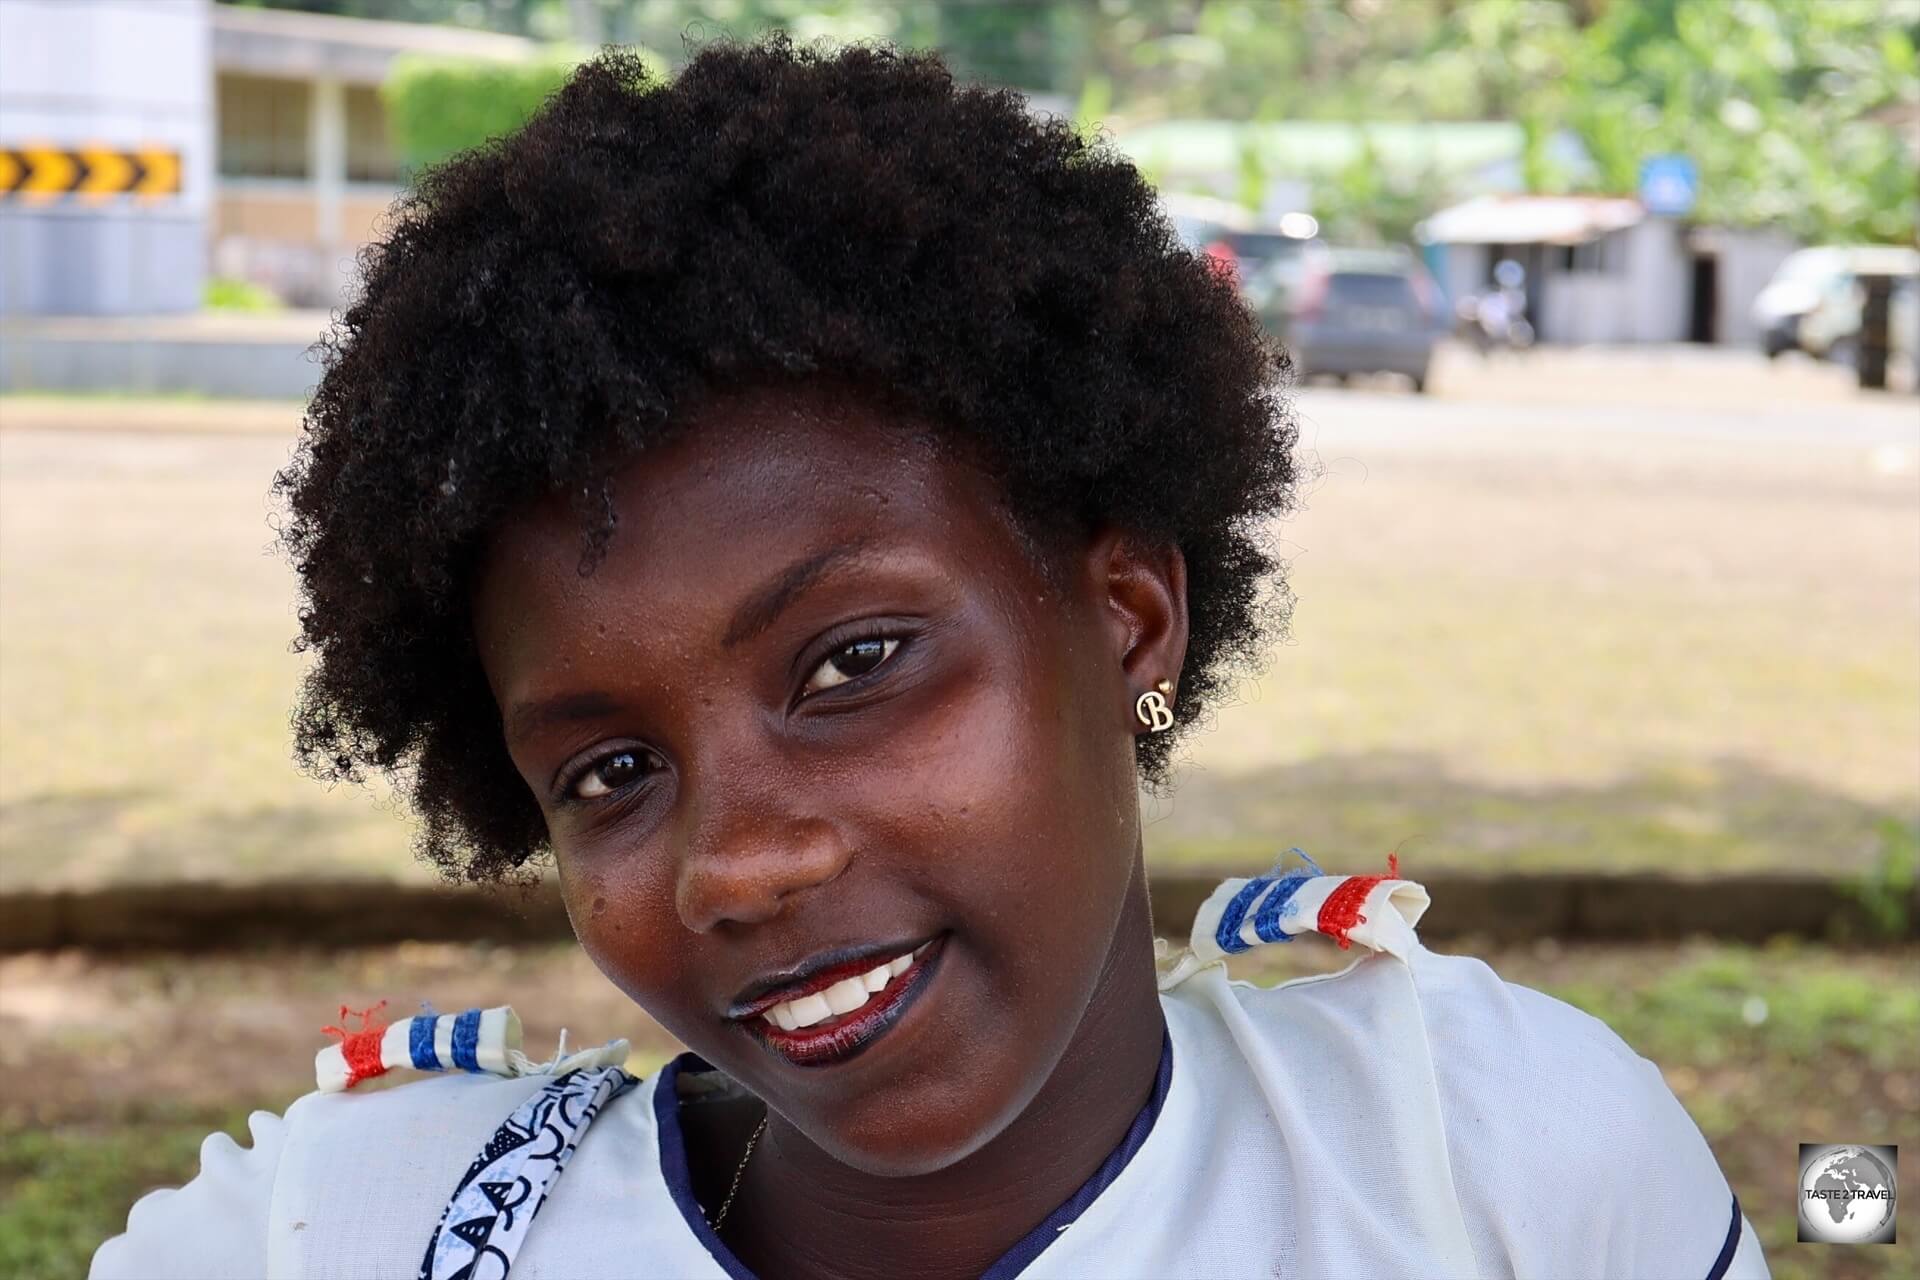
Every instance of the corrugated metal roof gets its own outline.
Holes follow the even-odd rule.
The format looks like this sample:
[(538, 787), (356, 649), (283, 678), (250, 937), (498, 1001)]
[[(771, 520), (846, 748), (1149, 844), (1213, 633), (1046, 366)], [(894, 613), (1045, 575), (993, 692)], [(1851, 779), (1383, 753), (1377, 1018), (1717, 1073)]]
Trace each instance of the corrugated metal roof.
[(1477, 197), (1434, 214), (1421, 225), (1421, 239), (1435, 243), (1498, 244), (1577, 244), (1591, 241), (1607, 233), (1636, 225), (1646, 216), (1639, 200), (1615, 197), (1530, 195), (1492, 195)]

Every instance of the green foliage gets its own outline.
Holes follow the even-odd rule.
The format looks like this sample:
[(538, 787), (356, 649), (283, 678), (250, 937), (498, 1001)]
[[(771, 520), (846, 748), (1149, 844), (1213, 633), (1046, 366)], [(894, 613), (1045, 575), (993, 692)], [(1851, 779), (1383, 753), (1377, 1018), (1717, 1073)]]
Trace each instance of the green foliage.
[(1632, 191), (1641, 160), (1664, 151), (1692, 155), (1701, 172), (1700, 222), (1780, 224), (1811, 240), (1912, 241), (1917, 211), (1912, 157), (1882, 113), (1920, 102), (1914, 48), (1920, 37), (1920, 6), (1909, 0), (1659, 0), (1650, 3), (1608, 4), (1585, 30), (1561, 27), (1551, 37), (1560, 74), (1532, 96), (1577, 131), (1597, 164), (1602, 189)]
[(1088, 77), (1081, 86), (1079, 97), (1074, 110), (1074, 118), (1082, 136), (1090, 139), (1096, 136), (1103, 127), (1112, 103), (1112, 82), (1105, 76), (1096, 74)]
[(1916, 886), (1920, 881), (1920, 826), (1888, 818), (1879, 825), (1880, 850), (1872, 867), (1854, 880), (1854, 892), (1867, 914), (1875, 932), (1884, 937), (1904, 937), (1911, 929), (1916, 899)]
[(406, 170), (417, 171), (490, 139), (514, 132), (564, 83), (579, 59), (575, 55), (557, 54), (523, 64), (409, 56), (398, 59), (381, 91), (388, 111), (390, 136)]
[(241, 279), (216, 277), (206, 280), (203, 290), (202, 306), (206, 309), (220, 311), (265, 312), (281, 310), (285, 304), (279, 297), (260, 285)]
[[(1701, 173), (1700, 222), (1780, 225), (1812, 241), (1914, 241), (1919, 214), (1913, 156), (1894, 119), (1920, 103), (1920, 0), (1028, 0), (240, 0), (317, 11), (487, 27), (536, 37), (649, 44), (661, 49), (779, 27), (804, 40), (873, 38), (940, 47), (960, 75), (1085, 99), (1096, 82), (1102, 117), (1112, 128), (1170, 118), (1362, 122), (1516, 120), (1527, 130), (1522, 172), (1529, 190), (1632, 193), (1646, 157), (1671, 151), (1691, 155)], [(439, 86), (397, 92), (395, 132), (407, 162), (418, 166), (518, 125), (554, 85), (564, 63), (474, 76), (466, 93)], [(1419, 186), (1429, 210), (1462, 194), (1414, 167), (1371, 179), (1344, 173), (1327, 195), (1331, 220), (1384, 238), (1402, 234), (1408, 190)], [(1230, 177), (1242, 189), (1287, 173), (1280, 158), (1248, 152)], [(1593, 163), (1577, 171), (1554, 165), (1550, 141), (1576, 136)]]
[(1315, 184), (1312, 209), (1328, 239), (1345, 243), (1402, 243), (1412, 240), (1415, 224), (1434, 210), (1436, 193), (1444, 191), (1446, 184), (1430, 162), (1416, 167), (1397, 167), (1387, 164), (1369, 135), (1361, 154), (1335, 174), (1331, 181)]
[(1920, 991), (1909, 985), (1889, 985), (1875, 966), (1851, 964), (1848, 952), (1790, 942), (1762, 949), (1723, 944), (1667, 971), (1650, 984), (1627, 988), (1616, 984), (1576, 983), (1554, 986), (1550, 993), (1602, 1019), (1641, 1053), (1658, 1061), (1682, 1061), (1702, 1069), (1775, 1055), (1796, 1060), (1853, 1053), (1877, 1070), (1895, 1070), (1905, 1064), (1907, 1049), (1920, 1035)]
[[(1913, 0), (1391, 0), (1392, 22), (1378, 20), (1387, 0), (1207, 0), (1182, 43), (1187, 64), (1209, 66), (1206, 75), (1181, 76), (1138, 48), (1116, 76), (1114, 98), (1121, 113), (1366, 121), (1510, 119), (1527, 131), (1521, 169), (1528, 190), (1633, 193), (1645, 158), (1670, 151), (1691, 155), (1702, 177), (1697, 221), (1738, 225), (1776, 224), (1813, 241), (1912, 241), (1917, 231), (1914, 159), (1891, 117), (1920, 103), (1920, 4)], [(1347, 172), (1330, 186), (1321, 220), (1391, 238), (1407, 225), (1405, 192), (1420, 184), (1429, 210), (1460, 194), (1406, 170), (1374, 176)], [(1167, 6), (1144, 0), (1117, 6), (1149, 46), (1176, 38), (1159, 32)], [(1549, 143), (1561, 133), (1575, 136), (1592, 159), (1591, 171), (1569, 172), (1553, 165)], [(1192, 41), (1211, 42), (1211, 54), (1194, 51)]]

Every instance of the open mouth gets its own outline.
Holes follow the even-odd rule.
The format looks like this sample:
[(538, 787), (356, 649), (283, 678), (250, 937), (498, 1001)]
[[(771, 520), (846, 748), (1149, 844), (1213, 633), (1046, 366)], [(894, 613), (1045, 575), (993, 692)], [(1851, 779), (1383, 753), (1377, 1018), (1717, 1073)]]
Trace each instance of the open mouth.
[(844, 1060), (866, 1048), (898, 1020), (929, 979), (943, 950), (944, 934), (914, 947), (867, 954), (847, 962), (831, 964), (734, 1007), (732, 1017), (775, 1052), (799, 1065), (816, 1066)]

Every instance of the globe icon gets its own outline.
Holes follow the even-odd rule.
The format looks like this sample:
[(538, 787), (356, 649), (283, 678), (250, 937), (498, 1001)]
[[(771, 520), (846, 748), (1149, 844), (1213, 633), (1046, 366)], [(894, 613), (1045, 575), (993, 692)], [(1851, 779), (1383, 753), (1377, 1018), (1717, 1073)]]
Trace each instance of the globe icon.
[(1810, 1161), (1801, 1177), (1801, 1220), (1817, 1240), (1836, 1243), (1855, 1243), (1872, 1240), (1888, 1226), (1894, 1212), (1895, 1181), (1893, 1172), (1876, 1152), (1859, 1146), (1836, 1147)]

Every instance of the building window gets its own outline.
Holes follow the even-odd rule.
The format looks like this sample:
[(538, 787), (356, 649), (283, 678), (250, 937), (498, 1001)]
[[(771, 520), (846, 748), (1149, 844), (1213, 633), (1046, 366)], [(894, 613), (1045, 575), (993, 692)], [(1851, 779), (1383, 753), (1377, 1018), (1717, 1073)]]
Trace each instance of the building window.
[(228, 177), (307, 179), (310, 88), (307, 82), (221, 74), (216, 80), (220, 175)]
[(399, 167), (389, 140), (385, 107), (376, 90), (364, 87), (350, 86), (345, 89), (346, 139), (346, 178), (352, 182), (395, 183), (399, 178)]

